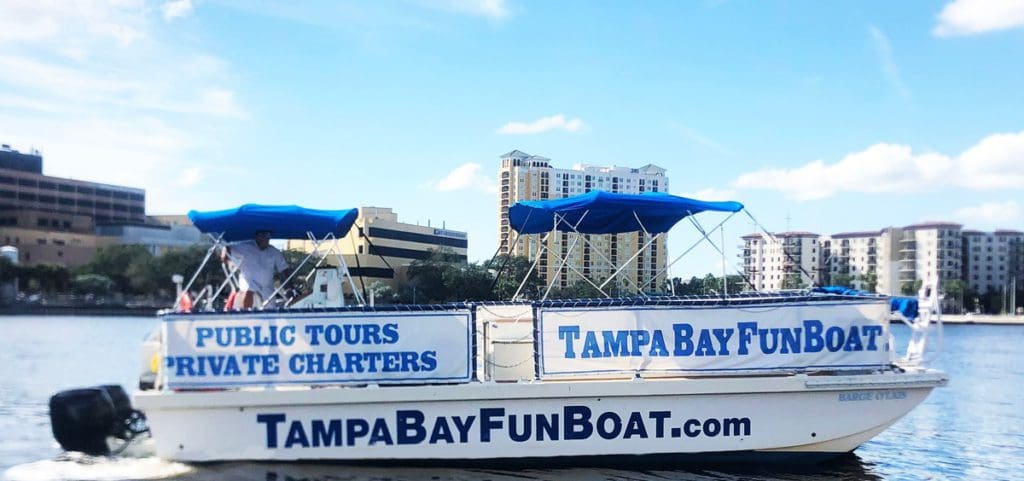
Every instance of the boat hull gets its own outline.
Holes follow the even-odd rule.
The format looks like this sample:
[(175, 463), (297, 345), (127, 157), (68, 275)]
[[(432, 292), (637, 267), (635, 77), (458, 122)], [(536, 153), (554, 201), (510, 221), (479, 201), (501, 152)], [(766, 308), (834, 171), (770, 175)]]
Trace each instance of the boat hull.
[(854, 375), (685, 378), (517, 383), (473, 383), (457, 385), (245, 390), (205, 392), (143, 392), (135, 396), (136, 405), (147, 414), (159, 457), (185, 461), (255, 460), (266, 461), (330, 460), (367, 462), (397, 460), (412, 464), (434, 464), (462, 460), (476, 464), (505, 464), (540, 459), (552, 464), (591, 464), (602, 459), (637, 457), (682, 462), (692, 461), (697, 454), (759, 453), (777, 457), (793, 454), (818, 455), (849, 452), (901, 418), (947, 378), (941, 372), (923, 371)]

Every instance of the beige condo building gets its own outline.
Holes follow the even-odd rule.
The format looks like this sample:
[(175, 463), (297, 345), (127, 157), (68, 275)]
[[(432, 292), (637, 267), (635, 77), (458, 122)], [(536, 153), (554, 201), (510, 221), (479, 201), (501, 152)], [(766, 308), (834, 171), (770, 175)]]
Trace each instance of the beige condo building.
[[(543, 251), (538, 263), (538, 270), (542, 279), (549, 284), (553, 281), (556, 288), (565, 288), (582, 281), (581, 274), (593, 280), (607, 279), (619, 267), (625, 264), (615, 283), (622, 293), (634, 292), (638, 285), (646, 291), (661, 289), (666, 283), (667, 255), (665, 237), (661, 236), (643, 252), (636, 256), (638, 249), (651, 241), (652, 237), (641, 233), (594, 235), (581, 236), (588, 242), (578, 241), (575, 248), (569, 252), (576, 235), (571, 233), (539, 234), (518, 236), (508, 223), (508, 208), (517, 202), (527, 200), (559, 199), (598, 190), (617, 193), (668, 192), (669, 184), (665, 169), (652, 164), (634, 168), (613, 166), (609, 167), (578, 164), (569, 169), (551, 167), (551, 159), (514, 150), (500, 156), (498, 213), (499, 221), (498, 231), (499, 253), (523, 256), (533, 260)], [(563, 268), (559, 273), (559, 266), (564, 258), (571, 268)]]

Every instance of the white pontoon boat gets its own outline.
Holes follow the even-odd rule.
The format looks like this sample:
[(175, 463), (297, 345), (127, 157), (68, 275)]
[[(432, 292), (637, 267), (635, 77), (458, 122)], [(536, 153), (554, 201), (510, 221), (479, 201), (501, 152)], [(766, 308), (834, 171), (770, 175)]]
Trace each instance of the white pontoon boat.
[[(921, 303), (852, 291), (826, 289), (693, 297), (655, 296), (577, 300), (521, 299), (498, 303), (366, 306), (336, 245), (356, 220), (352, 211), (314, 211), (305, 209), (246, 206), (236, 210), (190, 214), (195, 225), (215, 239), (206, 260), (226, 243), (248, 238), (257, 230), (271, 230), (276, 237), (314, 240), (313, 295), (279, 308), (274, 299), (264, 300), (263, 310), (223, 312), (220, 300), (234, 288), (234, 268), (220, 288), (209, 288), (163, 315), (152, 389), (137, 392), (133, 401), (146, 416), (159, 457), (186, 461), (259, 460), (317, 460), (427, 464), (617, 465), (632, 461), (672, 464), (697, 460), (821, 456), (849, 452), (899, 420), (948, 377), (922, 365), (929, 331), (940, 325), (938, 293), (925, 287)], [(519, 203), (510, 210), (510, 224), (521, 234), (567, 232), (586, 243), (585, 235), (640, 231), (653, 237), (662, 235), (680, 220), (708, 210), (734, 214), (744, 209), (736, 202), (706, 202), (663, 194), (626, 195), (594, 192), (573, 198)], [(890, 317), (908, 323), (913, 337), (903, 358), (896, 355), (890, 330)], [(341, 284), (348, 284), (352, 301), (347, 304)], [(323, 263), (324, 253), (335, 256), (335, 266)], [(606, 284), (588, 280), (602, 293)], [(707, 242), (717, 228), (701, 233)], [(189, 284), (181, 298), (198, 290)]]

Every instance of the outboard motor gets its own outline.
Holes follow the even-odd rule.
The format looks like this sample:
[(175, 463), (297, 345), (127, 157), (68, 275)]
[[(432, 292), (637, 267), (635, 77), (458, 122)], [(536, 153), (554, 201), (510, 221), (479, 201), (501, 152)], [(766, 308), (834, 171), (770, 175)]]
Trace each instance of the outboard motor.
[(113, 452), (117, 454), (125, 448), (133, 438), (149, 431), (145, 424), (145, 416), (139, 411), (132, 408), (129, 397), (120, 385), (105, 385), (96, 387), (63, 391), (52, 396), (49, 402), (51, 425), (54, 436), (61, 446), (68, 451), (77, 451), (93, 455), (106, 455), (113, 454), (107, 440), (111, 437), (123, 441), (121, 447)]

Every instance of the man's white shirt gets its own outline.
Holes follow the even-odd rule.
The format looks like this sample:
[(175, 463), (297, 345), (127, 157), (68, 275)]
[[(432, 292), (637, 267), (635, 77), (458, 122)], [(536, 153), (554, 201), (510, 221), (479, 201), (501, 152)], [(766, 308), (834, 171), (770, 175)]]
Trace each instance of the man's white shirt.
[(251, 290), (256, 292), (265, 300), (269, 299), (275, 289), (273, 279), (274, 273), (284, 271), (288, 266), (282, 253), (272, 245), (268, 246), (265, 250), (261, 250), (252, 240), (235, 244), (230, 246), (230, 255), (238, 264), (241, 290)]

